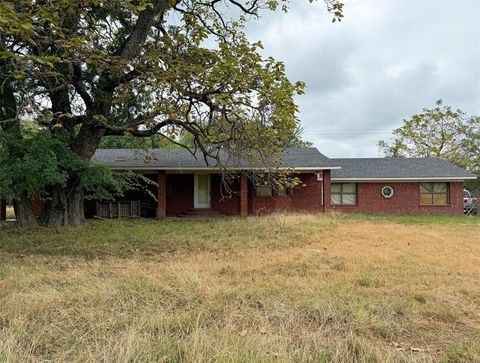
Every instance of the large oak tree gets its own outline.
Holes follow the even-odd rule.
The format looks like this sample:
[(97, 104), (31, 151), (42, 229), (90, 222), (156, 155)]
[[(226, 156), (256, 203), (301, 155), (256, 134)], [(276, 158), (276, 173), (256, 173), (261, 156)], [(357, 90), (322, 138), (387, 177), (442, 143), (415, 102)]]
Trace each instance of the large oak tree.
[[(42, 194), (47, 202), (42, 221), (49, 225), (79, 225), (83, 223), (83, 197), (88, 163), (104, 137), (110, 135), (144, 137), (157, 134), (174, 142), (178, 142), (177, 134), (187, 132), (193, 142), (193, 151), (216, 159), (220, 150), (227, 149), (231, 153), (250, 157), (252, 152), (274, 154), (279, 145), (290, 137), (298, 125), (293, 97), (302, 92), (303, 84), (288, 81), (283, 63), (260, 56), (261, 43), (250, 43), (244, 33), (244, 25), (249, 19), (258, 17), (263, 10), (287, 10), (288, 0), (17, 0), (0, 2), (0, 132), (4, 137), (0, 146), (6, 165), (17, 166), (17, 174), (3, 179), (4, 190), (12, 183), (16, 184), (7, 196), (13, 199), (18, 222), (31, 226), (35, 221), (29, 199), (33, 193)], [(26, 139), (21, 120), (33, 120), (38, 126), (40, 133)], [(342, 17), (342, 4), (334, 0), (324, 0), (335, 21)], [(30, 173), (32, 164), (38, 180), (31, 175), (24, 181), (18, 173)]]

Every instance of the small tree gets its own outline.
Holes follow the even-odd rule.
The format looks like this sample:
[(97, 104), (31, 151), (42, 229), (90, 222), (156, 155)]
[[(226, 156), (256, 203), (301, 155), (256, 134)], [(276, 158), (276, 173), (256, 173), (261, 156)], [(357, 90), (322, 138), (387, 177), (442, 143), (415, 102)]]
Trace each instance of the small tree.
[(470, 117), (460, 110), (453, 110), (451, 106), (444, 106), (442, 100), (438, 100), (434, 108), (424, 108), (421, 113), (413, 115), (410, 119), (405, 120), (403, 125), (393, 131), (393, 138), (389, 141), (381, 140), (378, 144), (379, 148), (387, 157), (436, 157), (446, 160), (466, 169), (480, 176), (480, 117), (476, 116)]

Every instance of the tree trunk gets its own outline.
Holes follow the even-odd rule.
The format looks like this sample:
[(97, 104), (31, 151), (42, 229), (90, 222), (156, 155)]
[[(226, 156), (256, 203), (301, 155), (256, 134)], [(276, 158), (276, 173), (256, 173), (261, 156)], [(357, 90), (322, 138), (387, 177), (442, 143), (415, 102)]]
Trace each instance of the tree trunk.
[(73, 189), (68, 198), (67, 204), (68, 206), (67, 210), (68, 218), (68, 225), (75, 226), (81, 226), (85, 224), (84, 203), (84, 191), (81, 185), (77, 184)]
[(20, 228), (31, 228), (37, 226), (37, 219), (34, 213), (31, 201), (32, 200), (25, 195), (23, 198), (13, 201), (13, 203), (17, 224)]
[(41, 218), (42, 223), (50, 227), (72, 226), (76, 227), (81, 226), (85, 223), (84, 210), (84, 195), (83, 188), (75, 182), (75, 185), (68, 190), (61, 187), (53, 187), (49, 192), (49, 197), (46, 202), (44, 212)]
[[(55, 186), (51, 188), (48, 192), (49, 197), (46, 202), (44, 212), (40, 218), (42, 223), (50, 227), (71, 226), (77, 227), (85, 224), (84, 207), (84, 191), (78, 180), (67, 185), (67, 187)], [(90, 160), (93, 156), (106, 130), (99, 128), (89, 128), (83, 125), (80, 130), (75, 143), (72, 147), (72, 151), (78, 156), (84, 159)]]

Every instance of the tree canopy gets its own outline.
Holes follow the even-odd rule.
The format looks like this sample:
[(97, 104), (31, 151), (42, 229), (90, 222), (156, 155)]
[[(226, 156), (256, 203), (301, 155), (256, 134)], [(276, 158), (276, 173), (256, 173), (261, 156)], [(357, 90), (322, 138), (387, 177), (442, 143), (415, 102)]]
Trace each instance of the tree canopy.
[(389, 141), (381, 140), (378, 145), (385, 155), (391, 157), (437, 157), (449, 161), (474, 173), (480, 177), (480, 116), (469, 116), (461, 110), (444, 105), (442, 100), (438, 100), (433, 108), (425, 108), (419, 113), (404, 121), (403, 125), (393, 131), (393, 138)]
[[(275, 154), (283, 143), (288, 141), (298, 126), (294, 96), (303, 92), (304, 83), (292, 82), (286, 77), (284, 64), (270, 57), (261, 57), (262, 44), (249, 42), (243, 30), (248, 19), (259, 17), (262, 11), (288, 10), (288, 0), (111, 0), (16, 0), (0, 2), (0, 132), (8, 135), (2, 144), (4, 165), (13, 154), (18, 159), (29, 159), (38, 166), (43, 162), (37, 149), (30, 147), (8, 149), (20, 144), (25, 137), (21, 123), (26, 119), (35, 121), (44, 138), (29, 138), (29, 144), (41, 139), (63, 148), (61, 154), (73, 159), (90, 160), (105, 136), (146, 137), (156, 135), (173, 143), (181, 143), (180, 133), (188, 133), (194, 151), (216, 159), (221, 148), (246, 157), (261, 153)], [(15, 195), (0, 191), (0, 198), (13, 198), (18, 220), (31, 224), (29, 198), (32, 192), (40, 192), (47, 202), (43, 220), (50, 225), (83, 224), (83, 198), (82, 173), (89, 168), (63, 170), (61, 183), (54, 178), (39, 191), (35, 188), (17, 189)], [(343, 5), (336, 0), (324, 0), (335, 21), (341, 19)], [(50, 156), (58, 160), (60, 147), (50, 149)], [(9, 185), (13, 181), (2, 174), (0, 185)]]

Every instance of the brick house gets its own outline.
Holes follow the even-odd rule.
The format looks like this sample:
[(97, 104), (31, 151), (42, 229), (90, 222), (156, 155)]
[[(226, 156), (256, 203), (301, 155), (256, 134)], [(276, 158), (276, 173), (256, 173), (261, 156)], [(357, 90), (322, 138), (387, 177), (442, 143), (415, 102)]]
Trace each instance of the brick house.
[[(290, 190), (281, 191), (270, 185), (255, 185), (248, 176), (249, 172), (257, 174), (263, 172), (257, 167), (251, 167), (247, 160), (234, 160), (225, 155), (221, 163), (231, 177), (226, 186), (222, 181), (222, 172), (211, 159), (207, 165), (202, 156), (195, 159), (188, 150), (180, 149), (132, 150), (124, 149), (108, 149), (98, 150), (93, 159), (107, 165), (116, 170), (132, 170), (142, 173), (155, 181), (158, 187), (151, 191), (158, 195), (154, 205), (148, 205), (143, 208), (142, 215), (149, 217), (208, 215), (223, 215), (227, 216), (270, 213), (274, 211), (300, 211), (312, 213), (321, 212), (329, 208), (329, 184), (331, 170), (340, 168), (314, 148), (289, 148), (284, 151), (281, 157), (282, 164), (280, 169), (292, 170), (300, 181), (298, 186)], [(139, 197), (128, 193), (124, 199), (135, 199)], [(94, 208), (92, 204), (87, 209), (87, 213), (94, 214)]]
[[(381, 214), (430, 214), (459, 215), (463, 213), (463, 185), (465, 180), (476, 179), (475, 175), (445, 161), (435, 158), (377, 158), (329, 159), (314, 148), (288, 148), (283, 151), (281, 168), (291, 171), (301, 183), (292, 188), (279, 188), (272, 185), (258, 184), (248, 177), (249, 173), (261, 174), (262, 169), (251, 167), (247, 161), (229, 159), (226, 154), (222, 163), (230, 176), (227, 184), (222, 183), (221, 171), (211, 159), (208, 165), (202, 157), (195, 158), (185, 149), (163, 149), (143, 150), (121, 149), (101, 149), (94, 155), (94, 160), (105, 164), (115, 170), (131, 170), (143, 174), (151, 180), (150, 193), (156, 194), (156, 200), (142, 190), (132, 191), (113, 203), (106, 203), (108, 207), (107, 217), (122, 217), (121, 209), (135, 207), (135, 214), (143, 217), (160, 218), (167, 216), (229, 215), (259, 215), (279, 211), (291, 211), (315, 213), (331, 210)], [(86, 216), (90, 217), (101, 214), (101, 202), (86, 201)]]
[(151, 217), (175, 216), (189, 214), (254, 215), (270, 213), (276, 211), (296, 211), (312, 213), (323, 212), (331, 209), (346, 212), (354, 212), (388, 214), (443, 214), (450, 215), (463, 213), (463, 180), (475, 179), (475, 175), (443, 160), (435, 158), (377, 158), (329, 159), (315, 148), (287, 148), (282, 155), (282, 167), (292, 171), (301, 182), (291, 190), (281, 191), (271, 185), (257, 185), (247, 177), (249, 171), (258, 173), (262, 170), (251, 170), (247, 161), (230, 160), (225, 156), (224, 164), (234, 176), (228, 185), (229, 193), (224, 190), (219, 169), (210, 161), (209, 165), (201, 158), (196, 159), (187, 150), (179, 149), (133, 150), (98, 150), (94, 158), (114, 169), (129, 169), (148, 174), (157, 184), (157, 201), (147, 214)]

